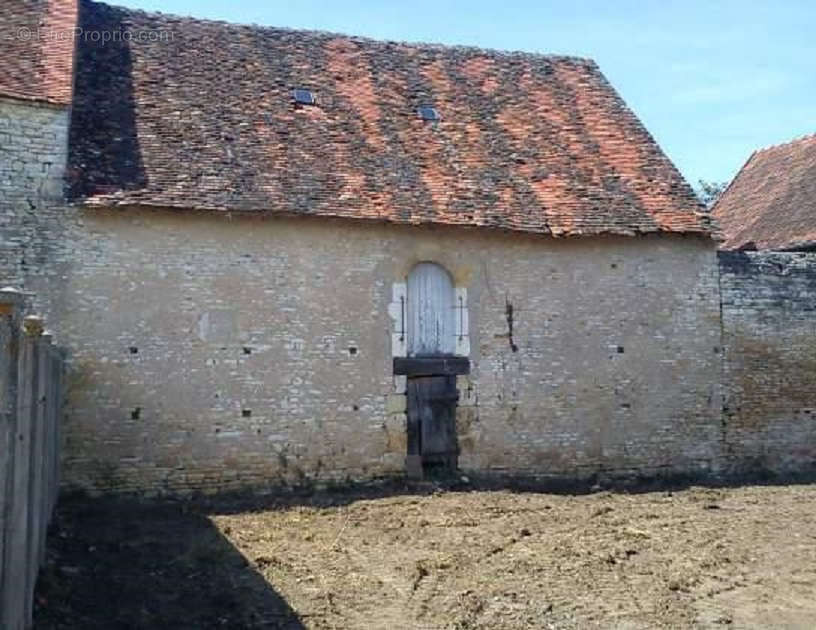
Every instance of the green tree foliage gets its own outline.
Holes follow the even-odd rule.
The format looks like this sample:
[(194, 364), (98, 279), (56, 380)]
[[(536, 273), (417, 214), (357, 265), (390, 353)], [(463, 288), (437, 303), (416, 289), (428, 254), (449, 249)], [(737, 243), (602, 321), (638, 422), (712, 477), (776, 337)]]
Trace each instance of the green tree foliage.
[(696, 191), (698, 197), (707, 209), (711, 209), (722, 194), (728, 185), (728, 182), (718, 182), (699, 179)]

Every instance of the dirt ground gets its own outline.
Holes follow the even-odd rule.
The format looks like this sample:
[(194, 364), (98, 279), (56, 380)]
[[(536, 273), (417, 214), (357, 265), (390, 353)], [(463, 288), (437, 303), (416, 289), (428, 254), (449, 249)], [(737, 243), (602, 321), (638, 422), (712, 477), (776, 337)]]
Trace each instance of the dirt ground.
[(442, 628), (459, 629), (552, 628), (816, 628), (816, 484), (715, 489), (694, 487), (684, 490), (631, 493), (554, 494), (477, 490), (438, 491), (431, 487), (202, 503), (145, 503), (74, 498), (61, 503), (49, 542), (48, 561), (38, 581), (35, 629), (78, 628), (301, 628), (376, 629)]

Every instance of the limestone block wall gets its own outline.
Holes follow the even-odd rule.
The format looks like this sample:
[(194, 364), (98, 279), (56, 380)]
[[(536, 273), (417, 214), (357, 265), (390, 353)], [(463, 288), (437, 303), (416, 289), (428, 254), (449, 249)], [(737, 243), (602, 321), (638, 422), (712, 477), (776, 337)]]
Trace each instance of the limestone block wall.
[(816, 253), (748, 252), (721, 252), (719, 258), (721, 277), (723, 336), (725, 349), (724, 376), (727, 391), (723, 414), (725, 453), (729, 467), (737, 473), (764, 471), (783, 473), (816, 471)]
[(479, 270), (470, 289), (471, 329), (479, 332), (474, 341), (479, 366), (462, 384), (459, 422), (463, 468), (583, 479), (598, 472), (609, 475), (716, 474), (719, 465), (720, 343), (717, 280), (713, 244), (692, 239), (672, 238), (598, 239), (528, 243), (525, 248), (512, 236), (504, 249), (497, 246), (475, 267)]
[(427, 228), (312, 218), (256, 218), (157, 210), (91, 211), (56, 207), (43, 214), (38, 253), (44, 264), (29, 273), (28, 284), (61, 343), (71, 350), (63, 478), (69, 487), (167, 492), (402, 474), (405, 452), (405, 380), (392, 374), (394, 289), (418, 261), (434, 261), (450, 271), (457, 289), (466, 289), (471, 375), (460, 378), (459, 437), (462, 470), (569, 477), (716, 471), (720, 458), (720, 334), (716, 255), (711, 241), (680, 237), (556, 239), (480, 230)]
[(67, 145), (69, 114), (67, 107), (4, 98), (0, 96), (0, 286), (22, 286), (26, 270), (39, 262), (26, 254), (37, 235), (37, 229), (42, 213), (47, 205), (59, 202), (62, 196), (67, 156)]

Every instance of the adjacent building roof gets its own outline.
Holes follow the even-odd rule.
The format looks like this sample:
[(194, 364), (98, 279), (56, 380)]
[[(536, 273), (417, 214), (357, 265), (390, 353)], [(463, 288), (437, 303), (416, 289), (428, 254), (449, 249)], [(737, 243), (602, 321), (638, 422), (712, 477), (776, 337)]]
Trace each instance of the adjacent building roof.
[(71, 102), (72, 72), (77, 12), (77, 0), (3, 0), (0, 9), (0, 96), (65, 105)]
[(759, 150), (752, 155), (713, 208), (713, 213), (721, 226), (724, 238), (723, 247), (727, 249), (793, 249), (816, 246), (816, 135), (811, 135), (793, 141)]
[(72, 194), (89, 205), (133, 205), (346, 217), (403, 223), (484, 226), (555, 235), (653, 232), (710, 233), (710, 225), (690, 187), (592, 61), (578, 58), (387, 42), (324, 33), (237, 25), (121, 9), (82, 0), (80, 27), (85, 31), (130, 32), (118, 41), (80, 41), (71, 140)]

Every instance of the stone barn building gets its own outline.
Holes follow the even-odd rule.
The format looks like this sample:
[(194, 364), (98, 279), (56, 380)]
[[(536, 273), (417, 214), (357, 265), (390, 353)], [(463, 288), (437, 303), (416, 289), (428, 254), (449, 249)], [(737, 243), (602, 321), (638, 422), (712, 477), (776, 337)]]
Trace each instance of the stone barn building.
[[(182, 492), (452, 470), (570, 479), (609, 475), (718, 475), (755, 461), (743, 451), (758, 444), (744, 422), (733, 443), (723, 415), (726, 391), (717, 245), (711, 225), (691, 189), (592, 61), (578, 58), (387, 42), (331, 34), (237, 25), (132, 11), (85, 0), (12, 1), (0, 18), (4, 32), (37, 32), (37, 37), (0, 39), (0, 173), (3, 283), (25, 288), (71, 354), (63, 465), (65, 486), (118, 491)], [(813, 464), (812, 427), (792, 411), (778, 422), (797, 423), (796, 441), (812, 447), (790, 455), (787, 433), (772, 434), (783, 456), (766, 458), (772, 468), (800, 470)]]

